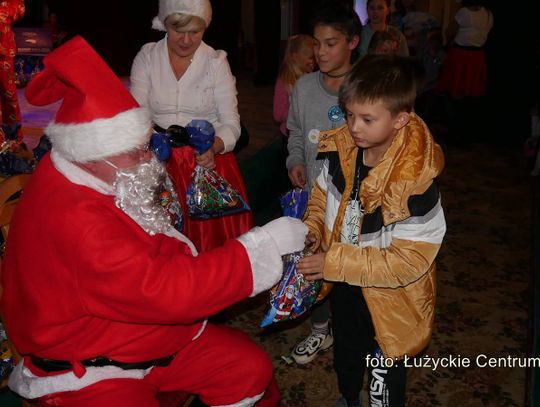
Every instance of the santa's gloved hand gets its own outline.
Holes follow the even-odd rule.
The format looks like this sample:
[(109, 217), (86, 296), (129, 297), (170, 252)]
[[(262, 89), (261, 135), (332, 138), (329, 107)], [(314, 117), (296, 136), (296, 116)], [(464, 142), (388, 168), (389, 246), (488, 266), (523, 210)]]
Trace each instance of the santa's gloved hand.
[(273, 238), (280, 254), (283, 255), (299, 251), (304, 248), (306, 236), (308, 232), (308, 228), (301, 220), (287, 216), (283, 216), (270, 222), (263, 226), (261, 228)]
[(187, 124), (185, 128), (189, 134), (189, 145), (196, 149), (197, 153), (202, 154), (209, 150), (213, 146), (215, 139), (215, 130), (213, 126), (209, 121), (200, 119), (194, 119)]
[(282, 217), (268, 223), (261, 227), (255, 227), (248, 232), (236, 238), (245, 248), (248, 255), (252, 271), (253, 281), (253, 290), (250, 296), (253, 296), (272, 287), (278, 282), (282, 275), (283, 271), (283, 265), (282, 256), (286, 254), (302, 250), (304, 247), (305, 240), (308, 230), (301, 220), (290, 217)]

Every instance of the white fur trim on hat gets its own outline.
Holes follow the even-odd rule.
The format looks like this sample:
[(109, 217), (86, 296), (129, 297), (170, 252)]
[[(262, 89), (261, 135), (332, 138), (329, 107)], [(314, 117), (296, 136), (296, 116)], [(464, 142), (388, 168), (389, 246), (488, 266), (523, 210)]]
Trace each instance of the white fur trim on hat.
[(150, 114), (147, 108), (135, 108), (120, 113), (110, 118), (98, 119), (85, 123), (66, 124), (51, 122), (44, 131), (50, 139), (55, 150), (65, 158), (70, 161), (81, 163), (98, 160), (130, 151), (148, 142), (150, 136), (151, 124)]
[(191, 15), (199, 17), (203, 19), (208, 27), (210, 23), (212, 14), (211, 4), (210, 4), (209, 0), (159, 0), (159, 9), (158, 16), (155, 17), (152, 22), (152, 28), (161, 31), (166, 31), (165, 24), (166, 18), (173, 14), (177, 13)]

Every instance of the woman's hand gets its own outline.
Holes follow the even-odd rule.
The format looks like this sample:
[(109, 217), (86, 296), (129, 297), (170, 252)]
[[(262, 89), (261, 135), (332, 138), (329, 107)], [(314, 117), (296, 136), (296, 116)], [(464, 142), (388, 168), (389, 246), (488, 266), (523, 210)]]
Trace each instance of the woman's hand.
[(326, 253), (320, 253), (305, 257), (300, 260), (297, 265), (297, 271), (302, 274), (303, 274), (306, 279), (311, 281), (314, 280), (319, 280), (323, 278), (323, 273)]
[(196, 155), (196, 160), (197, 164), (209, 169), (215, 169), (215, 155), (221, 153), (224, 149), (224, 144), (221, 138), (216, 136), (213, 146), (208, 150), (204, 153), (200, 155)]
[(212, 147), (204, 153), (200, 155), (196, 155), (196, 160), (197, 164), (208, 169), (214, 169), (215, 167), (215, 155)]

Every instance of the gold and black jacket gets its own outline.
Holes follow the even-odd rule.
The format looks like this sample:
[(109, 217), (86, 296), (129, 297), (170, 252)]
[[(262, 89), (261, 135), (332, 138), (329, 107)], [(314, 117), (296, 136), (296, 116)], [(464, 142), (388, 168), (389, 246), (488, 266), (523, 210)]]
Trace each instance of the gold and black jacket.
[(446, 231), (446, 225), (436, 178), (444, 167), (444, 158), (440, 146), (435, 143), (426, 125), (419, 117), (412, 113), (410, 122), (397, 133), (389, 148), (376, 166), (371, 169), (360, 185), (359, 200), (364, 214), (361, 220), (358, 245), (340, 242), (340, 233), (347, 204), (352, 192), (357, 156), (360, 150), (354, 143), (346, 126), (322, 133), (319, 144), (319, 159), (324, 159), (324, 166), (314, 185), (304, 220), (317, 239), (315, 248), (326, 251), (324, 278), (326, 282), (344, 282), (361, 287), (373, 321), (377, 342), (386, 357), (398, 358), (417, 355), (430, 341), (433, 326), (436, 294), (435, 260)]

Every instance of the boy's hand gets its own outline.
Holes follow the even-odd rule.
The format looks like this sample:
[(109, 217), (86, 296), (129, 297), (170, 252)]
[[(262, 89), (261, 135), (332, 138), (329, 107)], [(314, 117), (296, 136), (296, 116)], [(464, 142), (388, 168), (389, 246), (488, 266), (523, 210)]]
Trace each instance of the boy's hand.
[(291, 182), (293, 186), (297, 187), (304, 188), (304, 187), (306, 183), (306, 173), (305, 166), (301, 164), (298, 164), (290, 169), (289, 172), (289, 177)]
[(297, 271), (304, 275), (307, 280), (319, 280), (323, 278), (323, 273), (326, 253), (319, 253), (311, 256), (305, 257), (300, 260), (297, 265)]
[(313, 232), (309, 232), (306, 237), (305, 244), (308, 248), (314, 244), (317, 240), (315, 235)]
[(311, 252), (315, 252), (316, 250), (320, 248), (323, 252), (327, 252), (329, 249), (329, 245), (324, 242), (326, 241), (322, 240), (318, 246), (314, 246), (317, 242), (317, 238), (314, 232), (309, 232), (307, 236), (306, 235), (305, 245)]

